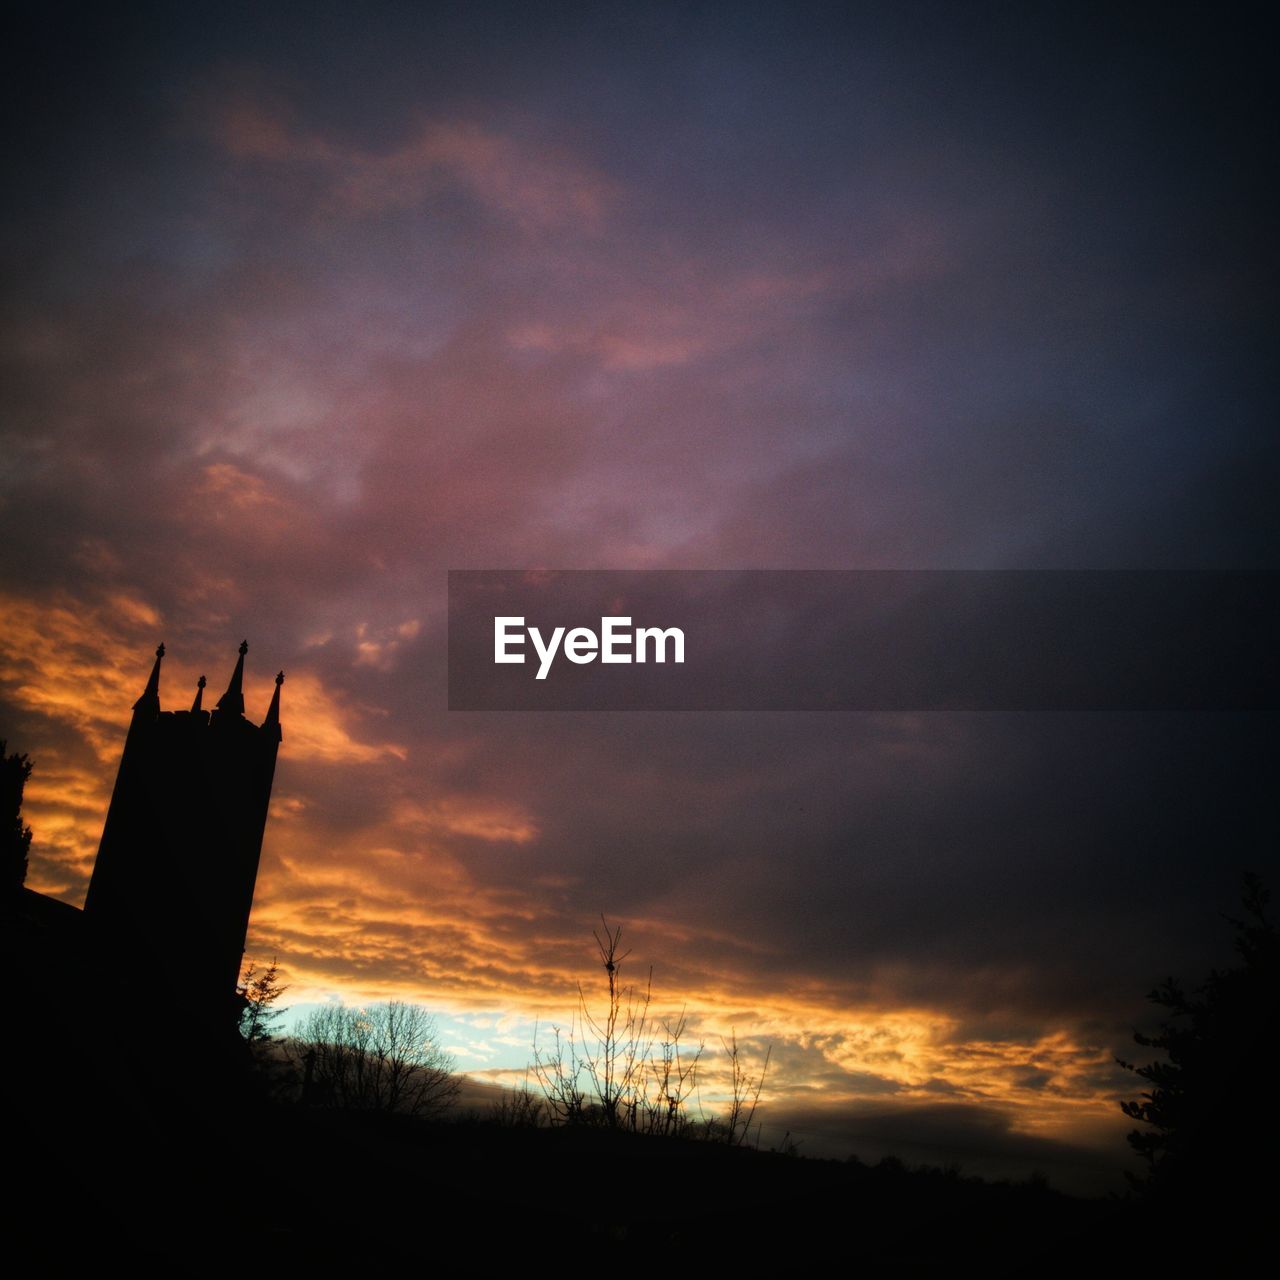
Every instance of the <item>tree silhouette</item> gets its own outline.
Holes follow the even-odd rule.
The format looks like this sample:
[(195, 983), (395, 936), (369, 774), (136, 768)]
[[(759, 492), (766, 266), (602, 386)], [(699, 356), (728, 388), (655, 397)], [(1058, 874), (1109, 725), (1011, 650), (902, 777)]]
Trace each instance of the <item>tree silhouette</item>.
[(621, 926), (611, 927), (602, 915), (600, 930), (592, 930), (600, 967), (604, 972), (607, 995), (595, 1007), (579, 982), (578, 1007), (567, 1033), (553, 1026), (550, 1047), (535, 1039), (529, 1072), (542, 1092), (544, 1106), (536, 1112), (554, 1124), (584, 1124), (673, 1136), (689, 1134), (694, 1124), (688, 1108), (698, 1083), (703, 1042), (689, 1043), (685, 1011), (661, 1019), (651, 1016), (653, 970), (650, 966), (643, 987), (624, 984), (621, 970), (630, 952), (621, 950)]
[(567, 1031), (553, 1025), (550, 1044), (535, 1038), (529, 1072), (542, 1095), (540, 1107), (526, 1098), (503, 1106), (500, 1118), (506, 1123), (531, 1116), (554, 1125), (585, 1124), (654, 1135), (704, 1138), (734, 1146), (748, 1145), (753, 1128), (759, 1137), (755, 1118), (773, 1050), (771, 1045), (754, 1065), (734, 1032), (721, 1040), (728, 1065), (727, 1111), (723, 1116), (707, 1115), (702, 1106), (701, 1087), (704, 1076), (704, 1040), (690, 1038), (686, 1009), (667, 1018), (651, 1015), (653, 969), (648, 970), (643, 987), (624, 984), (621, 970), (630, 953), (621, 949), (621, 926), (610, 926), (602, 915), (600, 930), (592, 930), (599, 963), (605, 974), (605, 992), (594, 1006), (582, 984), (578, 983), (578, 1008)]
[(358, 1008), (329, 1004), (311, 1012), (287, 1044), (306, 1081), (307, 1102), (348, 1110), (394, 1112), (411, 1116), (434, 1117), (453, 1105), (461, 1088), (452, 1057), (439, 1043), (436, 1020), (421, 1006), (395, 1001)]
[(729, 1040), (721, 1039), (730, 1064), (732, 1092), (728, 1111), (723, 1121), (724, 1140), (730, 1145), (746, 1145), (767, 1073), (772, 1050), (770, 1046), (757, 1073), (753, 1073), (739, 1044), (734, 1029)]
[(592, 930), (600, 962), (607, 979), (607, 1002), (594, 1012), (582, 987), (578, 984), (578, 1009), (568, 1034), (553, 1026), (553, 1045), (549, 1051), (535, 1041), (531, 1070), (544, 1094), (553, 1123), (599, 1123), (611, 1128), (639, 1128), (647, 1064), (653, 1033), (649, 1012), (652, 995), (652, 969), (642, 990), (622, 984), (622, 966), (630, 952), (620, 952), (621, 926), (611, 929), (602, 916), (603, 932)]
[(1189, 993), (1179, 981), (1169, 977), (1148, 996), (1168, 1012), (1155, 1036), (1135, 1032), (1136, 1043), (1161, 1051), (1164, 1057), (1141, 1067), (1116, 1059), (1152, 1086), (1138, 1099), (1121, 1102), (1124, 1114), (1148, 1127), (1131, 1131), (1128, 1142), (1147, 1162), (1146, 1177), (1131, 1179), (1144, 1194), (1162, 1203), (1203, 1207), (1229, 1198), (1238, 1213), (1256, 1187), (1245, 1175), (1256, 1163), (1272, 1110), (1268, 1095), (1270, 1084), (1264, 1073), (1277, 1030), (1277, 930), (1266, 913), (1270, 894), (1256, 875), (1244, 876), (1243, 918), (1230, 918), (1241, 963), (1224, 971), (1213, 970), (1205, 982)]
[(28, 868), (28, 852), (32, 837), (32, 830), (22, 822), (21, 811), (24, 788), (32, 770), (32, 764), (25, 754), (7, 754), (7, 740), (0, 740), (0, 866), (2, 866), (6, 893), (14, 893), (23, 886)]
[(240, 1025), (241, 1033), (246, 1041), (255, 1045), (274, 1040), (274, 1026), (287, 1010), (274, 1007), (288, 986), (279, 982), (277, 961), (275, 957), (265, 969), (259, 969), (256, 962), (250, 962), (244, 973), (238, 993), (243, 1001)]

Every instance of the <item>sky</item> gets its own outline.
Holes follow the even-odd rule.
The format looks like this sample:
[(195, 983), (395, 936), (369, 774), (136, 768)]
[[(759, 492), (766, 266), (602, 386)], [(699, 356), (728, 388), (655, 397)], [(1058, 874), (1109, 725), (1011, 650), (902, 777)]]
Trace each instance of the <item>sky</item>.
[(1272, 95), (1260, 6), (985, 4), (230, 4), (16, 5), (8, 56), (0, 477), (0, 734), (35, 761), (24, 812), (34, 831), (30, 886), (82, 903), (131, 707), (164, 640), (163, 704), (186, 707), (201, 673), (219, 692), (247, 636), (246, 714), (259, 719), (284, 668), (283, 734), (248, 952), (279, 960), (297, 1011), (331, 1000), (413, 999), (435, 1011), (457, 1060), (477, 1081), (518, 1082), (534, 1041), (600, 988), (592, 927), (621, 925), (636, 982), (652, 967), (655, 1016), (679, 1013), (706, 1044), (708, 1099), (724, 1081), (721, 1038), (734, 1032), (758, 1064), (772, 1045), (763, 1114), (820, 1153), (895, 1153), (1050, 1169), (1066, 1186), (1124, 1162), (1123, 1070), (1154, 982), (1231, 961), (1229, 913), (1244, 869), (1275, 870), (1274, 750), (1260, 713), (471, 713), (447, 711), (445, 586), (448, 569), (1273, 569), (1277, 452), (1264, 342), (1274, 279)]

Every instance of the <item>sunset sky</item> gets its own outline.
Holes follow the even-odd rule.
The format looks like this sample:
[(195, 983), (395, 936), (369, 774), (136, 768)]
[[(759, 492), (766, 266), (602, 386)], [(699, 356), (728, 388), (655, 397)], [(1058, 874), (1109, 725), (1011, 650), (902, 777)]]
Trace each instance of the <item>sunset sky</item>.
[(636, 979), (652, 964), (656, 1012), (680, 1010), (712, 1053), (733, 1027), (757, 1060), (773, 1044), (767, 1107), (815, 1153), (897, 1154), (1079, 1171), (1124, 1161), (1125, 1055), (1155, 980), (1227, 962), (1240, 871), (1275, 869), (1274, 734), (1258, 714), (463, 713), (446, 710), (445, 573), (462, 568), (1274, 569), (1277, 450), (1267, 356), (1274, 271), (1272, 76), (1258, 8), (1071, 4), (247, 4), (20, 5), (8, 57), (0, 500), (0, 735), (36, 761), (23, 812), (34, 830), (30, 886), (82, 903), (132, 704), (164, 640), (163, 706), (187, 707), (201, 673), (219, 693), (247, 636), (246, 714), (260, 720), (283, 667), (283, 739), (250, 934), (250, 955), (281, 960), (295, 1009), (326, 1000), (415, 999), (435, 1011), (459, 1064), (481, 1080), (518, 1081), (537, 1025), (567, 1024), (579, 981), (595, 985), (593, 926), (620, 923)]

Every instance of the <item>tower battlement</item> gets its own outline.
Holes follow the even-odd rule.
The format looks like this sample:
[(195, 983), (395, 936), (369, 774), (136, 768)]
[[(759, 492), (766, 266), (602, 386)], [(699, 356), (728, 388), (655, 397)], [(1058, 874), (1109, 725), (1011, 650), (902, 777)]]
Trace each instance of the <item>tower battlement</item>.
[(134, 707), (85, 905), (86, 920), (107, 941), (161, 963), (199, 1009), (215, 1016), (233, 1004), (246, 938), (281, 733), (280, 716), (281, 671), (265, 720), (258, 726), (245, 718), (242, 685), (248, 642), (244, 642), (228, 687), (212, 712), (202, 709), (205, 677), (201, 676), (190, 710), (161, 710), (159, 688), (164, 646), (159, 646), (149, 681)]

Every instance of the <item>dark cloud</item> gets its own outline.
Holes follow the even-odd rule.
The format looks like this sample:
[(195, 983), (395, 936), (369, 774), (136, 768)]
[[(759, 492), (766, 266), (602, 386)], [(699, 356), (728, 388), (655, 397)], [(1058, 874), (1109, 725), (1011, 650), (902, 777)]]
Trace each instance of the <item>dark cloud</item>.
[(798, 1143), (801, 1154), (857, 1158), (869, 1164), (891, 1156), (911, 1166), (958, 1167), (962, 1173), (992, 1178), (1024, 1178), (1036, 1171), (1048, 1177), (1054, 1185), (1079, 1195), (1118, 1191), (1124, 1187), (1123, 1171), (1126, 1165), (1113, 1145), (1106, 1145), (1093, 1133), (1093, 1143), (1065, 1141), (1016, 1131), (1001, 1108), (949, 1103), (903, 1104), (870, 1102), (854, 1110), (776, 1108), (769, 1118), (769, 1132), (779, 1144), (784, 1132)]

